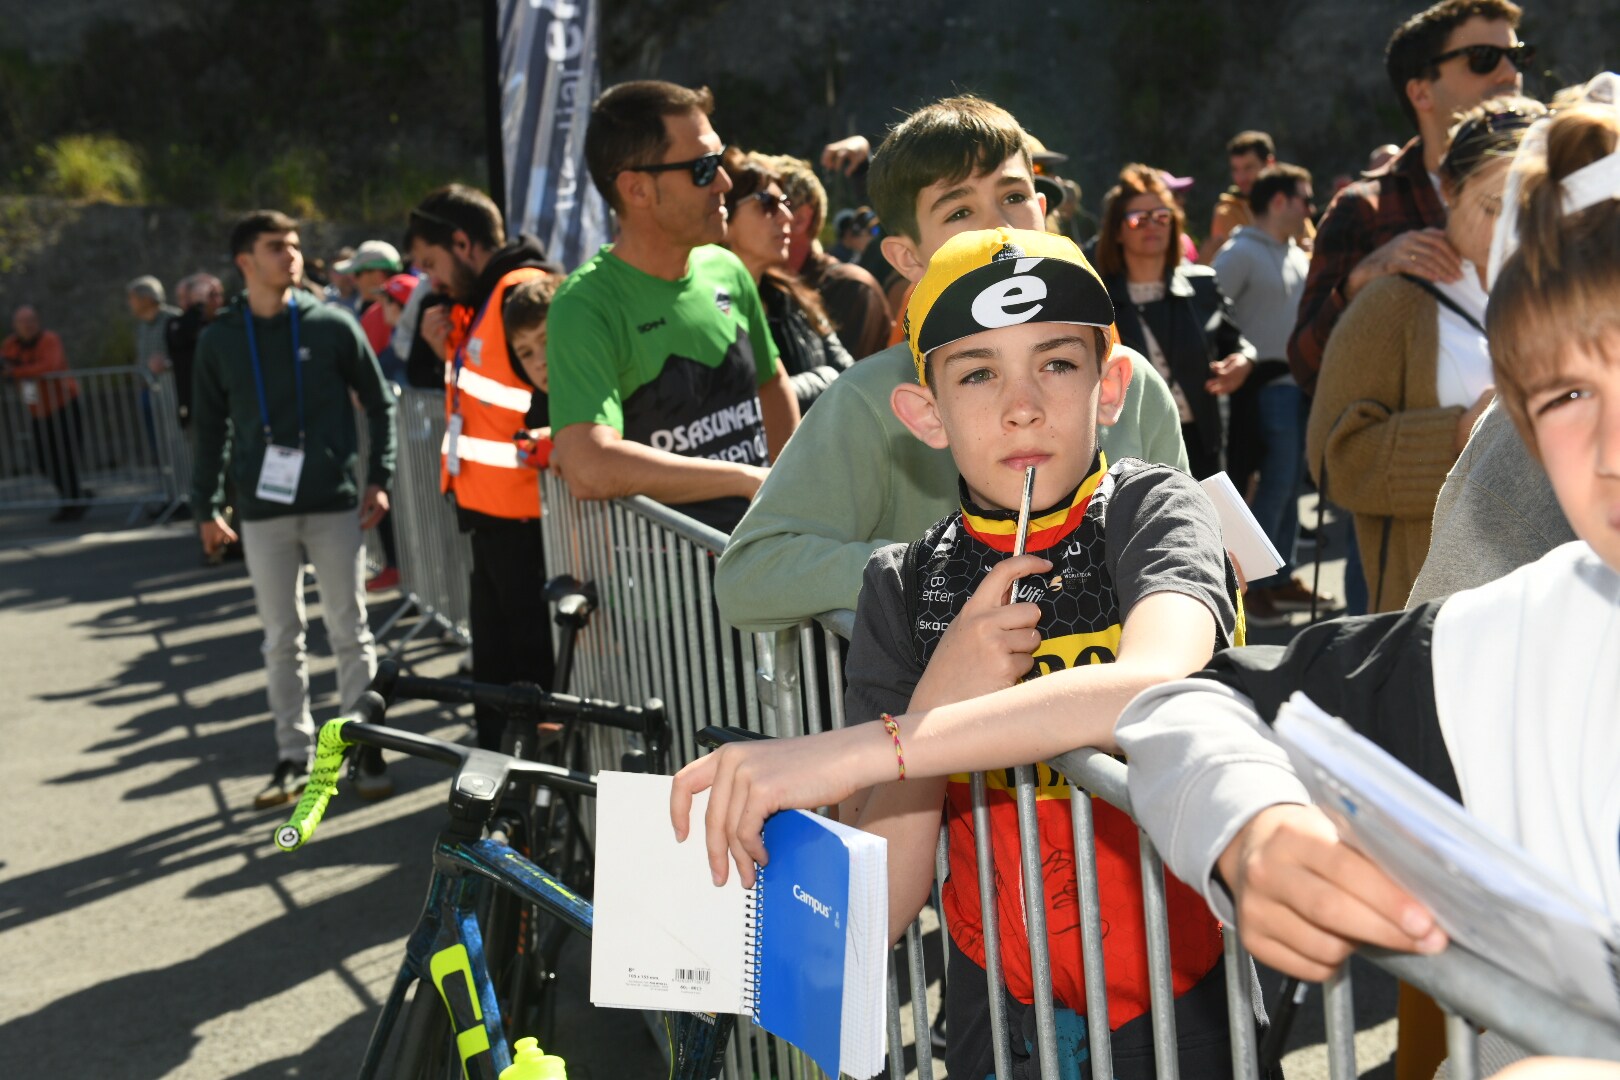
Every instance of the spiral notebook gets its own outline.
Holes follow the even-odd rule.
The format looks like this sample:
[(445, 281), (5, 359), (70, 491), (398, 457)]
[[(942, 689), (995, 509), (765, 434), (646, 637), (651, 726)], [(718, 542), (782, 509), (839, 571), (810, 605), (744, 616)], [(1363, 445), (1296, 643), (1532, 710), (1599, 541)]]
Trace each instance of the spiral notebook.
[(712, 884), (704, 843), (703, 820), (707, 793), (694, 800), (691, 833), (678, 844), (668, 823), (671, 777), (606, 771), (598, 776), (596, 860), (590, 999), (596, 1006), (746, 1014), (765, 1029), (805, 1051), (831, 1076), (872, 1077), (884, 1067), (888, 961), (886, 840), (807, 812), (785, 811), (768, 818), (763, 833), (770, 864), (756, 868), (756, 887), (744, 890), (733, 868), (725, 887)]

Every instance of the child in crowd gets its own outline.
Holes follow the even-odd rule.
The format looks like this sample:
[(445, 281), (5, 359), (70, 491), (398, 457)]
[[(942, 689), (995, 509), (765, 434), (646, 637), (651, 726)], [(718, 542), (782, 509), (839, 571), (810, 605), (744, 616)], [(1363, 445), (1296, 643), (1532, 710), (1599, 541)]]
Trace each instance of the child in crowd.
[(1612, 796), (1620, 783), (1620, 484), (1620, 121), (1614, 103), (1620, 80), (1605, 74), (1587, 88), (1588, 100), (1538, 123), (1529, 131), (1510, 178), (1503, 234), (1523, 238), (1494, 281), (1486, 319), (1498, 398), (1545, 472), (1578, 539), (1492, 583), (1398, 613), (1326, 622), (1307, 629), (1287, 648), (1245, 648), (1223, 653), (1196, 678), (1154, 688), (1132, 703), (1118, 726), (1118, 743), (1129, 754), (1132, 803), (1175, 874), (1201, 888), (1214, 912), (1237, 922), (1255, 958), (1305, 980), (1323, 980), (1361, 943), (1426, 954), (1441, 951), (1447, 939), (1429, 912), (1341, 839), (1309, 797), (1266, 726), (1289, 693), (1301, 689), (1612, 911), (1620, 911), (1620, 806)]
[[(1132, 378), (1130, 357), (1109, 349), (1113, 308), (1105, 288), (1072, 240), (1035, 231), (1001, 228), (956, 234), (935, 252), (908, 306), (907, 324), (917, 383), (903, 383), (893, 396), (894, 411), (915, 437), (936, 450), (949, 450), (959, 472), (959, 509), (931, 527), (920, 541), (880, 548), (867, 564), (849, 656), (847, 714), (860, 724), (815, 736), (724, 748), (682, 769), (673, 787), (672, 818), (684, 837), (692, 793), (712, 787), (705, 826), (714, 877), (725, 880), (728, 850), (746, 884), (768, 856), (759, 839), (764, 818), (779, 809), (844, 802), (839, 816), (889, 839), (891, 936), (898, 937), (929, 895), (942, 810), (949, 830), (951, 874), (943, 889), (950, 943), (946, 1064), (952, 1076), (985, 1077), (994, 1071), (968, 775), (988, 770), (1002, 950), (1013, 1062), (1005, 1079), (1035, 1076), (1033, 988), (1019, 882), (1013, 783), (1004, 771), (1086, 745), (1108, 747), (1117, 710), (1141, 689), (1191, 671), (1234, 637), (1234, 587), (1214, 509), (1194, 482), (1178, 469), (1131, 459), (1109, 464), (1098, 445), (1098, 426), (1114, 416)], [(1100, 804), (1096, 812), (1109, 1002), (1116, 1077), (1153, 1075), (1151, 1028), (1137, 833), (1129, 817)], [(1047, 910), (1064, 1077), (1084, 1076), (1089, 1049), (1068, 782), (1043, 766), (1039, 798)], [(1188, 888), (1171, 881), (1168, 902), (1180, 1064), (1185, 1075), (1225, 1076), (1230, 1063), (1219, 928)], [(1037, 466), (1026, 555), (1011, 557), (1026, 466)]]
[[(867, 560), (878, 547), (915, 538), (956, 505), (956, 473), (949, 454), (913, 439), (890, 407), (891, 395), (914, 378), (911, 351), (904, 341), (856, 363), (830, 386), (803, 420), (733, 534), (719, 563), (714, 588), (722, 618), (739, 629), (767, 631), (790, 627), (809, 616), (855, 606)], [(1027, 134), (1009, 112), (983, 99), (959, 95), (924, 106), (894, 126), (873, 157), (867, 185), (887, 232), (880, 242), (884, 256), (906, 280), (918, 282), (938, 248), (957, 233), (1003, 227), (1040, 231), (1045, 221), (1045, 197), (1037, 191)], [(1131, 385), (1099, 436), (1111, 460), (1129, 457), (1187, 468), (1177, 408), (1165, 381), (1141, 355), (1132, 353)]]
[(539, 393), (533, 395), (531, 407), (526, 416), (524, 438), (513, 435), (519, 446), (520, 460), (537, 469), (548, 467), (552, 446), (548, 407), (547, 316), (560, 279), (548, 276), (532, 279), (515, 286), (507, 293), (503, 310), (508, 346), (518, 362), (523, 375)]

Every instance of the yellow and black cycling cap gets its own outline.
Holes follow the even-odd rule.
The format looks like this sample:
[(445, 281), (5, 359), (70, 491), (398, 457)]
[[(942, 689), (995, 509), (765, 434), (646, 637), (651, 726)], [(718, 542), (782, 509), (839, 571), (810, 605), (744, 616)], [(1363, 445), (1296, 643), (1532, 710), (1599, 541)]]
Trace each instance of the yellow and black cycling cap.
[(921, 385), (926, 385), (926, 355), (938, 347), (986, 331), (1035, 321), (1110, 328), (1115, 318), (1107, 290), (1077, 245), (1064, 235), (1006, 228), (958, 233), (938, 249), (909, 301), (904, 324)]

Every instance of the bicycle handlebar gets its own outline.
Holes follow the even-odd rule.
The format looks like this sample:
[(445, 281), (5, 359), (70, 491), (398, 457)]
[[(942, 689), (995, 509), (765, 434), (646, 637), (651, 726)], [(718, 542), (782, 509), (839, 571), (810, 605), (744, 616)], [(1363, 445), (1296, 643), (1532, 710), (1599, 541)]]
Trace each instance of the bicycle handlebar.
[(291, 853), (311, 839), (337, 789), (337, 782), (348, 747), (359, 743), (457, 766), (451, 797), (452, 815), (465, 818), (486, 817), (510, 779), (538, 783), (552, 789), (595, 797), (595, 778), (562, 768), (456, 744), (377, 723), (386, 714), (386, 704), (379, 694), (367, 691), (351, 714), (328, 721), (319, 734), (315, 764), (304, 792), (288, 821), (274, 832), (278, 848)]
[(571, 717), (603, 726), (639, 733), (660, 727), (664, 722), (662, 700), (650, 698), (642, 706), (622, 705), (606, 701), (547, 691), (532, 685), (504, 685), (480, 683), (465, 679), (437, 679), (404, 675), (395, 661), (384, 661), (372, 685), (390, 702), (398, 698), (489, 707), (508, 712), (530, 712), (543, 719), (553, 716)]

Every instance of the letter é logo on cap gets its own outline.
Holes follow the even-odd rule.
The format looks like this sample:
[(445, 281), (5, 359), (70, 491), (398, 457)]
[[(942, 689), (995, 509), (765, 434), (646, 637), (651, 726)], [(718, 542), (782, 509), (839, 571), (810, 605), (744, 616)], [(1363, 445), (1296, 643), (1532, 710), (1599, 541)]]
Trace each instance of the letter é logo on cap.
[[(1024, 323), (1034, 318), (1041, 310), (1048, 293), (1047, 283), (1039, 277), (1026, 273), (1021, 273), (985, 287), (974, 299), (971, 306), (971, 313), (975, 322), (986, 329), (995, 329)], [(1017, 271), (1030, 269), (1041, 260), (1031, 259), (1014, 264)]]

